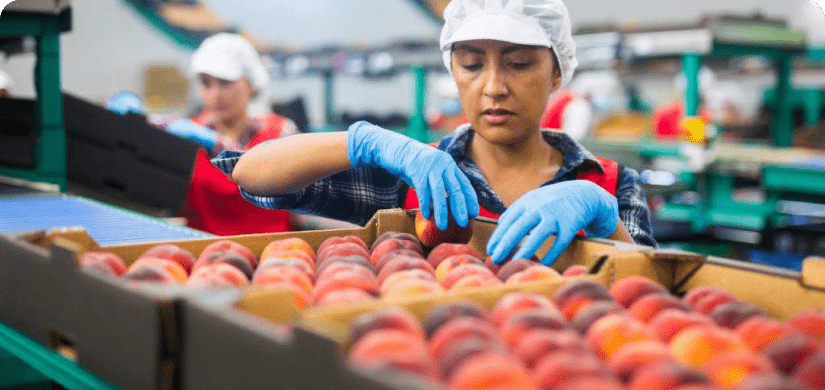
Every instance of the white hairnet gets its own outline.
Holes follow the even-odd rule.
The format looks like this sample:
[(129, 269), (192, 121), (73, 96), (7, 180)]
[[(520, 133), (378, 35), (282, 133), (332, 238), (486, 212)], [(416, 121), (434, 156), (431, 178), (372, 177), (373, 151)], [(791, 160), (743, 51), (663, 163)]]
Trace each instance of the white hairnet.
[(247, 40), (240, 35), (229, 33), (219, 33), (204, 40), (192, 57), (190, 71), (191, 75), (208, 74), (221, 79), (234, 81), (244, 76), (252, 87), (258, 92), (265, 91), (269, 84), (269, 74), (257, 52)]
[(571, 24), (566, 6), (559, 0), (452, 0), (444, 10), (445, 23), (441, 31), (440, 44), (445, 64), (451, 72), (450, 52), (453, 43), (468, 40), (484, 39), (495, 40), (519, 44), (551, 47), (559, 64), (563, 85), (569, 83), (578, 64), (576, 57), (576, 45), (572, 38)]

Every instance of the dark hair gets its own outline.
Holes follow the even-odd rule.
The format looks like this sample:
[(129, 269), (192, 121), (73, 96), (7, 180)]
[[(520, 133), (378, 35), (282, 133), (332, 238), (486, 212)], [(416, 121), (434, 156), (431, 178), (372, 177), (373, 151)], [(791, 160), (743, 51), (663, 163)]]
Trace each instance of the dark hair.
[(557, 58), (553, 49), (550, 49), (551, 54), (553, 58), (553, 62), (554, 66), (553, 75), (552, 75), (554, 79), (556, 78), (560, 78), (561, 76), (561, 72), (559, 62)]

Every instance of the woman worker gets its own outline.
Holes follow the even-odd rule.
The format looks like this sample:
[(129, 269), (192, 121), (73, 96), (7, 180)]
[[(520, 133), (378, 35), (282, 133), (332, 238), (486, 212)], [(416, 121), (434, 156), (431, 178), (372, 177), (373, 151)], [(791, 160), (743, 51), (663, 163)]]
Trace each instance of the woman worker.
[(265, 210), (246, 202), (241, 196), (237, 185), (210, 163), (208, 158), (226, 149), (245, 150), (266, 141), (296, 134), (296, 128), (291, 121), (270, 112), (254, 118), (250, 115), (250, 105), (254, 99), (264, 100), (269, 81), (268, 73), (258, 54), (249, 42), (238, 34), (220, 33), (206, 39), (192, 56), (190, 73), (197, 78), (203, 109), (194, 119), (180, 119), (168, 125), (166, 130), (177, 135), (197, 141), (204, 147), (197, 157), (186, 202), (182, 213), (187, 219), (189, 226), (215, 234), (224, 235), (287, 231), (291, 228), (289, 214), (285, 211)]
[(293, 210), (363, 223), (378, 209), (420, 207), (425, 218), (433, 214), (438, 227), (446, 230), (450, 216), (463, 227), (476, 215), (499, 217), (498, 224), (486, 247), (498, 264), (521, 242), (515, 258), (529, 258), (551, 234), (558, 237), (541, 262), (551, 264), (581, 229), (588, 235), (654, 246), (648, 208), (635, 171), (594, 156), (564, 133), (542, 130), (539, 124), (550, 94), (570, 80), (577, 64), (567, 9), (560, 0), (453, 0), (444, 11), (445, 24), (439, 39), (445, 64), (456, 80), (462, 105), (470, 123), (459, 127), (433, 147), (362, 121), (352, 125), (347, 132), (301, 135), (266, 143), (241, 154), (228, 152), (212, 161), (237, 181), (245, 197), (260, 206)]

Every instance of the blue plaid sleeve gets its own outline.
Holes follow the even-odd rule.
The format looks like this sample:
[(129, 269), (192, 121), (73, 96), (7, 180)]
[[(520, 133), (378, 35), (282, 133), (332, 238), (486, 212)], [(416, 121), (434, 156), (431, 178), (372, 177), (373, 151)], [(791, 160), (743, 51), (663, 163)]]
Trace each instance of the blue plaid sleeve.
[(638, 173), (635, 170), (625, 167), (619, 176), (619, 182), (617, 186), (617, 197), (620, 217), (624, 224), (626, 229), (637, 244), (657, 247), (657, 243), (653, 236), (650, 218), (650, 213), (645, 195), (640, 184)]
[[(245, 199), (262, 208), (285, 210), (306, 214), (317, 215), (363, 225), (379, 210), (400, 207), (406, 192), (406, 186), (399, 178), (380, 168), (370, 167), (346, 170), (314, 183), (299, 191), (287, 194), (269, 195), (260, 195), (249, 193), (241, 188), (240, 192)], [(210, 161), (229, 176), (243, 152), (224, 151)]]

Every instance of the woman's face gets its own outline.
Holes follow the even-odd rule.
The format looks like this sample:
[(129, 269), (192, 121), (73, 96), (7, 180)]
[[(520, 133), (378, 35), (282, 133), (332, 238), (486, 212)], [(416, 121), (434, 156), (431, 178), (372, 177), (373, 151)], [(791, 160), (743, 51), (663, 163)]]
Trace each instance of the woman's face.
[(531, 132), (538, 131), (540, 121), (550, 95), (560, 84), (560, 77), (554, 75), (554, 58), (550, 49), (546, 47), (523, 45), (491, 40), (475, 40), (455, 43), (452, 52), (452, 67), (464, 111), (477, 134), (489, 142), (496, 144), (512, 144), (526, 139), (531, 136)]
[(233, 81), (224, 80), (207, 74), (200, 74), (200, 93), (202, 101), (206, 110), (213, 112), (217, 120), (222, 121), (232, 121), (243, 117), (246, 113), (247, 107), (253, 94), (253, 91), (249, 83), (243, 77)]

